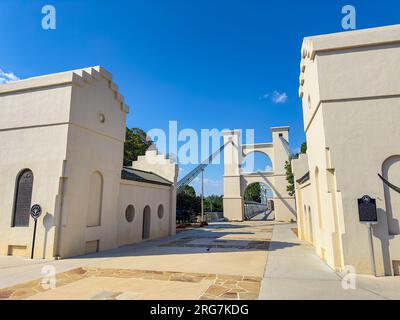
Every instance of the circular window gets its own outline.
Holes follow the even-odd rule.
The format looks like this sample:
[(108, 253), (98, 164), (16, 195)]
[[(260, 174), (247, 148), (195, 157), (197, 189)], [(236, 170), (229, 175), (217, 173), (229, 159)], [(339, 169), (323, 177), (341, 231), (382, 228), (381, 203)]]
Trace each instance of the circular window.
[(163, 205), (159, 205), (158, 210), (158, 216), (161, 220), (163, 218), (164, 214), (164, 209)]
[(134, 220), (135, 214), (135, 210), (133, 205), (129, 205), (126, 209), (125, 214), (126, 219), (128, 222), (132, 222)]
[(106, 119), (104, 114), (102, 113), (98, 113), (98, 121), (101, 123), (105, 123), (105, 121)]

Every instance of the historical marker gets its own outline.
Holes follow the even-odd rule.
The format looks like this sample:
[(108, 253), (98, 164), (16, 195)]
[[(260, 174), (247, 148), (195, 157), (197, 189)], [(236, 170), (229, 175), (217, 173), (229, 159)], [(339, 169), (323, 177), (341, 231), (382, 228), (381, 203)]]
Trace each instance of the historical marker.
[(378, 221), (376, 205), (376, 200), (371, 198), (370, 196), (364, 196), (360, 199), (358, 199), (358, 204), (359, 216), (360, 222), (376, 222)]
[(372, 225), (377, 224), (378, 222), (376, 203), (376, 200), (371, 198), (371, 197), (366, 195), (359, 199), (358, 200), (359, 218), (360, 222), (365, 224), (368, 228), (368, 236), (369, 246), (371, 261), (370, 260), (371, 266), (371, 270), (376, 277), (376, 267), (374, 250), (373, 239), (373, 234)]

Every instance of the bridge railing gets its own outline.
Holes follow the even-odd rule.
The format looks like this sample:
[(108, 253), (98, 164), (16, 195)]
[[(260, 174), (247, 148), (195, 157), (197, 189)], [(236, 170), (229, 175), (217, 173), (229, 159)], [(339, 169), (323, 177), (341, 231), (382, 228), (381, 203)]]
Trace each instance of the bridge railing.
[(255, 202), (250, 202), (246, 201), (244, 204), (244, 214), (246, 219), (249, 220), (262, 213), (264, 213), (268, 211), (269, 209), (269, 205)]

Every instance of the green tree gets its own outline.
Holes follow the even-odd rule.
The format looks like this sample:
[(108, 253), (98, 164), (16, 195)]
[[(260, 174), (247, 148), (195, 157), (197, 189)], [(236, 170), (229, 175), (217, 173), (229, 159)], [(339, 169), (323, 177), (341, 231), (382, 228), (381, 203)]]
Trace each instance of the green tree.
[(182, 193), (191, 197), (196, 197), (196, 193), (194, 188), (192, 187), (193, 186), (185, 185), (180, 193)]
[(301, 146), (301, 151), (300, 152), (301, 154), (305, 154), (307, 151), (307, 144), (305, 141)]
[(204, 199), (204, 202), (205, 212), (222, 212), (223, 210), (223, 196), (214, 195), (210, 195)]
[(290, 161), (287, 161), (285, 162), (286, 178), (288, 182), (287, 189), (288, 193), (290, 196), (294, 196), (295, 192), (294, 181), (294, 177), (292, 169), (292, 166)]
[[(291, 161), (286, 161), (285, 163), (286, 179), (288, 183), (287, 188), (288, 193), (290, 196), (294, 196), (295, 194), (295, 188), (294, 177), (292, 168)], [(301, 154), (305, 154), (307, 151), (307, 143), (305, 142), (301, 145), (300, 152)], [(293, 159), (297, 159), (299, 156), (299, 154), (296, 154), (293, 158)]]
[(126, 128), (126, 139), (124, 147), (124, 155), (123, 166), (130, 166), (132, 162), (137, 160), (138, 156), (144, 155), (146, 151), (153, 143), (150, 137), (148, 137), (145, 131), (139, 128), (131, 128), (133, 129)]
[(245, 191), (244, 198), (245, 201), (249, 201), (261, 203), (261, 187), (260, 183), (253, 183), (248, 186)]
[(191, 213), (199, 213), (201, 210), (201, 198), (196, 196), (196, 194), (194, 188), (190, 186), (186, 185), (177, 195), (177, 208), (185, 210)]

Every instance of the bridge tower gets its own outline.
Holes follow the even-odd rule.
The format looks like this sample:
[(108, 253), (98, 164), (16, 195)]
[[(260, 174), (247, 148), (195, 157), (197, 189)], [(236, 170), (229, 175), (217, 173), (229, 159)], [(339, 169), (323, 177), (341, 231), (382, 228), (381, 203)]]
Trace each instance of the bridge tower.
[(223, 133), (224, 144), (226, 145), (224, 153), (224, 196), (223, 200), (224, 212), (224, 217), (230, 221), (244, 221), (243, 204), (243, 199), (241, 187), (241, 177), (240, 166), (242, 162), (242, 148), (240, 142), (240, 136), (241, 134), (239, 130), (227, 131)]
[[(289, 141), (289, 127), (276, 127), (271, 128), (272, 138), (272, 143), (262, 143), (251, 145), (241, 145), (241, 132), (238, 130), (223, 132), (224, 144), (226, 144), (224, 158), (224, 197), (223, 201), (224, 209), (224, 217), (230, 221), (244, 221), (244, 193), (248, 185), (255, 183), (264, 183), (270, 187), (274, 195), (275, 219), (278, 221), (296, 221), (295, 201), (294, 197), (290, 196), (287, 191), (287, 182), (286, 177), (285, 164), (289, 159), (290, 154)], [(260, 152), (265, 154), (271, 159), (273, 166), (273, 171), (269, 172), (260, 172), (246, 173), (242, 172), (241, 168), (244, 158), (254, 152)]]
[(296, 221), (295, 202), (294, 197), (289, 195), (287, 189), (288, 182), (286, 176), (285, 164), (289, 159), (290, 150), (288, 150), (286, 145), (289, 141), (289, 127), (275, 127), (271, 128), (273, 147), (273, 159), (274, 171), (272, 180), (273, 182), (274, 199), (275, 213), (275, 219), (278, 221)]

